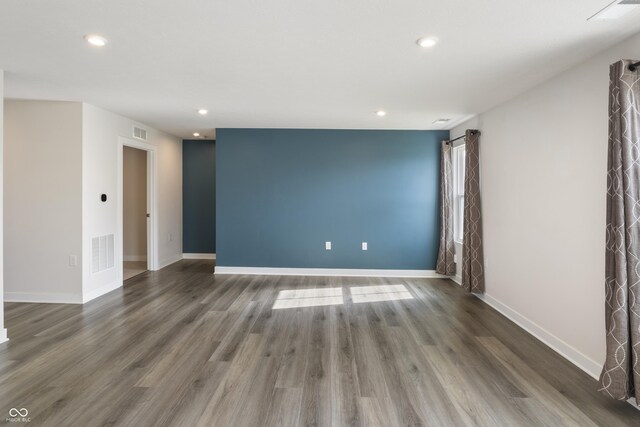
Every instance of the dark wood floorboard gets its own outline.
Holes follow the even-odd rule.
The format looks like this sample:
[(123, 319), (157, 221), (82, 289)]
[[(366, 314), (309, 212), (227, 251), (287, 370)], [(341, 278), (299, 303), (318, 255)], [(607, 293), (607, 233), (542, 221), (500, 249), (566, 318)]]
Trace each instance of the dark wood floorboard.
[(465, 293), (450, 280), (271, 276), (213, 276), (213, 262), (185, 260), (157, 272), (146, 272), (129, 280), (123, 288), (83, 305), (5, 303), (6, 323), (11, 341), (0, 345), (0, 422), (7, 422), (10, 408), (28, 408), (31, 425), (62, 426), (446, 426), (640, 426), (640, 411), (625, 403), (609, 400), (597, 392), (597, 382), (476, 298)]

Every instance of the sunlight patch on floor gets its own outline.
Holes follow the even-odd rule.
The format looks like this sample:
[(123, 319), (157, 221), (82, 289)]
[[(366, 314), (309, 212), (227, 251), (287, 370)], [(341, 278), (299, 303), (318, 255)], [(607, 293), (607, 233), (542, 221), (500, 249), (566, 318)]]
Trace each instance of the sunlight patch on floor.
[[(343, 288), (313, 288), (311, 289), (303, 289), (283, 290), (279, 292), (272, 309), (280, 309), (336, 305), (340, 305), (344, 303)], [(378, 302), (413, 299), (413, 297), (404, 285), (381, 285), (377, 286), (361, 286), (348, 288), (351, 294), (353, 303), (365, 303)]]
[(363, 303), (400, 300), (414, 299), (413, 297), (404, 285), (382, 285), (378, 286), (350, 287), (353, 303)]
[(279, 309), (305, 307), (339, 305), (344, 303), (342, 288), (315, 288), (311, 289), (287, 290), (280, 291), (272, 309)]

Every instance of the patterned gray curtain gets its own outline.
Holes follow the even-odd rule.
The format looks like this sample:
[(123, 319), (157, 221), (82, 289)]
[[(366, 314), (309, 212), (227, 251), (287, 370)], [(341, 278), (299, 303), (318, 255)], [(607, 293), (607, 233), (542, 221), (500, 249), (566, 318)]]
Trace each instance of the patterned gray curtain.
[(612, 398), (623, 400), (633, 397), (640, 398), (636, 393), (636, 386), (640, 387), (640, 367), (638, 361), (640, 354), (640, 71), (630, 71), (629, 66), (633, 61), (621, 61), (610, 66), (607, 207), (605, 273), (606, 311), (606, 359), (600, 378), (601, 391)]
[(440, 244), (436, 268), (436, 273), (450, 276), (456, 274), (456, 268), (454, 260), (455, 249), (453, 235), (453, 195), (451, 145), (443, 140), (441, 150), (441, 182), (440, 203), (441, 207), (440, 224)]
[(463, 244), (461, 269), (462, 273), (462, 287), (469, 292), (478, 293), (484, 293), (484, 271), (483, 250), (482, 217), (480, 191), (480, 177), (479, 144), (480, 132), (476, 130), (467, 130), (465, 138), (466, 149), (465, 166), (463, 225)]

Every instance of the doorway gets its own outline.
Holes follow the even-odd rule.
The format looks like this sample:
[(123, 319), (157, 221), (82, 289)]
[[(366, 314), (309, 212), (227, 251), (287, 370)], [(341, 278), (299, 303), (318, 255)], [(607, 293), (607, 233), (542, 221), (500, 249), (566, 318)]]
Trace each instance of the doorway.
[(148, 186), (147, 179), (148, 175), (147, 166), (148, 162), (147, 151), (124, 145), (123, 150), (123, 260), (123, 281), (148, 271), (148, 196), (147, 192)]
[(146, 212), (144, 212), (146, 220), (146, 269), (143, 262), (144, 270), (154, 271), (159, 268), (158, 253), (158, 224), (156, 212), (158, 211), (157, 178), (157, 147), (149, 143), (125, 137), (118, 137), (118, 190), (116, 199), (117, 203), (117, 227), (116, 244), (117, 250), (116, 262), (118, 281), (124, 283), (124, 268), (125, 255), (124, 246), (125, 242), (124, 221), (124, 195), (125, 191), (124, 170), (124, 157), (125, 149), (130, 148), (146, 153)]

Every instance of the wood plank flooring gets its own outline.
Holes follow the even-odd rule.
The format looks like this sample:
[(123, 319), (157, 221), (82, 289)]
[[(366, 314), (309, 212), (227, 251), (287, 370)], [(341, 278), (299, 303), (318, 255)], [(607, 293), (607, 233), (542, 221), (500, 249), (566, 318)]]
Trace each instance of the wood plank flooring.
[(0, 422), (6, 422), (11, 407), (28, 408), (31, 425), (62, 426), (366, 426), (640, 426), (640, 412), (625, 403), (612, 401), (598, 394), (595, 381), (473, 296), (467, 295), (452, 281), (437, 279), (396, 279), (323, 277), (213, 276), (212, 262), (184, 260), (158, 272), (146, 272), (127, 281), (125, 287), (82, 306), (50, 304), (6, 304), (6, 322), (11, 340), (0, 345)]
[(137, 275), (147, 271), (147, 261), (124, 261), (123, 264), (123, 280), (127, 280)]

